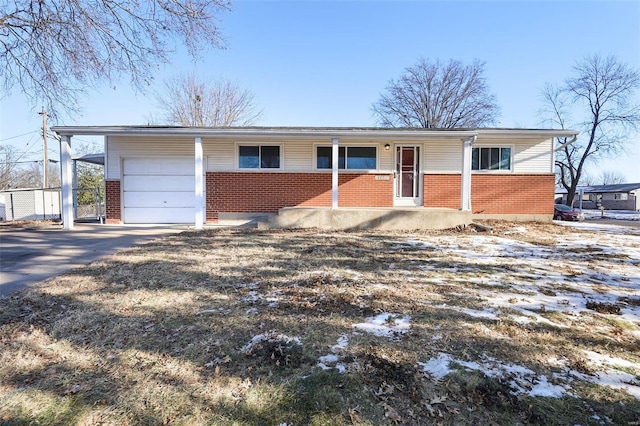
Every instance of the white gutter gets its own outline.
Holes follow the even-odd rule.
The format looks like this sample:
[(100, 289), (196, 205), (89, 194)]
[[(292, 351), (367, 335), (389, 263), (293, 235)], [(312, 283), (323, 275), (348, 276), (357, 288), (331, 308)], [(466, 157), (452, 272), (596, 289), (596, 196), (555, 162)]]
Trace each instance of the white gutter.
[(339, 137), (353, 139), (415, 139), (426, 138), (459, 139), (471, 137), (479, 133), (475, 130), (445, 130), (411, 129), (363, 128), (290, 128), (286, 127), (276, 128), (263, 127), (237, 128), (170, 127), (137, 126), (56, 126), (51, 129), (61, 136), (95, 135), (110, 136), (183, 136), (191, 138), (196, 137), (219, 137), (293, 139), (309, 139), (323, 137), (330, 138)]
[(572, 136), (572, 139), (558, 147), (554, 149), (554, 152), (556, 152), (576, 142), (578, 137), (578, 133), (574, 133)]

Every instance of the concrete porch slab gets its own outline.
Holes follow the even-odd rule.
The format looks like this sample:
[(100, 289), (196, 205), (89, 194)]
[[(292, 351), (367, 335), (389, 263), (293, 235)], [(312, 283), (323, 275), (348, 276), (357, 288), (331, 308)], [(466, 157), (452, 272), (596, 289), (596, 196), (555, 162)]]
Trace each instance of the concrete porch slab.
[(288, 207), (279, 210), (277, 215), (270, 217), (265, 227), (274, 228), (313, 228), (351, 230), (377, 229), (384, 230), (391, 230), (448, 229), (463, 226), (469, 226), (472, 222), (472, 215), (470, 211), (463, 211), (452, 209), (412, 207), (377, 208), (338, 208)]

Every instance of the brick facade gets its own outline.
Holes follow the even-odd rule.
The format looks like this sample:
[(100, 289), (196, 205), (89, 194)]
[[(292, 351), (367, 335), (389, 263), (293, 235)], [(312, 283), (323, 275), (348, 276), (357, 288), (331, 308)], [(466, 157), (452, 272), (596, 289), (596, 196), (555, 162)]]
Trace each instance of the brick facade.
[(460, 209), (461, 205), (461, 175), (449, 174), (425, 174), (423, 180), (423, 192), (424, 190), (423, 203), (424, 207), (445, 208)]
[(473, 174), (472, 179), (472, 205), (473, 213), (496, 214), (533, 215), (553, 215), (554, 207), (555, 174), (541, 175), (512, 175), (490, 174)]
[[(280, 208), (296, 206), (317, 207), (331, 207), (331, 173), (288, 173), (206, 172), (206, 222), (217, 223), (220, 212), (239, 213), (276, 213)], [(555, 175), (473, 174), (471, 187), (473, 213), (509, 215), (553, 215)], [(339, 207), (393, 207), (393, 174), (372, 174), (340, 173), (339, 178)], [(461, 178), (460, 174), (424, 174), (424, 207), (460, 208)], [(105, 184), (106, 190), (106, 223), (121, 224), (121, 180), (107, 180)]]
[(117, 224), (121, 223), (121, 195), (120, 180), (105, 180), (106, 200), (106, 223), (111, 224)]
[[(472, 208), (474, 213), (514, 215), (553, 215), (555, 178), (554, 174), (541, 175), (485, 174), (473, 174), (471, 180)], [(424, 207), (442, 207), (459, 209), (461, 204), (461, 175), (449, 174), (442, 174), (438, 175), (428, 174), (424, 176)]]
[[(266, 213), (276, 213), (280, 208), (295, 206), (320, 207), (330, 207), (332, 200), (332, 175), (328, 173), (290, 173), (238, 172), (206, 172), (206, 200), (207, 222), (217, 222), (219, 212)], [(388, 174), (368, 174), (340, 173), (339, 178), (339, 205), (343, 207), (391, 207), (393, 203), (393, 177)], [(376, 176), (383, 176), (382, 180), (376, 180)]]

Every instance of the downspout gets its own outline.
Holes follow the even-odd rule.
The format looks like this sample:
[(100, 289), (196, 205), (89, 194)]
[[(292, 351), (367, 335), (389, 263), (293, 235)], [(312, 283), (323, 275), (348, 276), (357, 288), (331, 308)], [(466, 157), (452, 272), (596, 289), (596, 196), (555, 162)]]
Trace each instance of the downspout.
[(461, 182), (461, 211), (472, 211), (471, 202), (471, 158), (472, 146), (477, 139), (477, 135), (473, 135), (472, 137), (463, 141), (463, 159)]
[(556, 152), (576, 142), (578, 137), (578, 135), (577, 133), (573, 135), (572, 139), (560, 146), (554, 149), (554, 152)]

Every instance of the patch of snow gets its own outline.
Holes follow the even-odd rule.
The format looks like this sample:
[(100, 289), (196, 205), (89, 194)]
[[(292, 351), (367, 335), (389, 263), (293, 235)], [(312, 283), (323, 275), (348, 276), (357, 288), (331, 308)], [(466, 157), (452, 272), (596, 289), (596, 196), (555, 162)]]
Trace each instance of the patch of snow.
[(247, 296), (243, 297), (241, 300), (244, 302), (250, 303), (254, 303), (261, 299), (263, 297), (256, 291), (253, 290), (249, 292)]
[(633, 375), (623, 372), (615, 370), (596, 371), (593, 375), (587, 375), (571, 369), (568, 373), (581, 380), (596, 384), (598, 385), (610, 387), (614, 389), (624, 390), (631, 395), (640, 400), (640, 381)]
[(354, 324), (353, 327), (360, 330), (382, 337), (396, 337), (407, 332), (410, 327), (410, 321), (411, 317), (408, 315), (403, 316), (387, 313), (383, 313), (373, 317), (369, 317), (365, 323)]
[(429, 374), (436, 379), (441, 379), (446, 376), (451, 372), (449, 365), (453, 360), (451, 356), (445, 353), (439, 353), (438, 357), (429, 359), (426, 363), (417, 362), (422, 367), (423, 371)]
[(329, 363), (337, 363), (337, 362), (339, 359), (339, 357), (335, 354), (332, 354), (334, 353), (319, 357), (319, 361), (326, 364)]
[[(328, 370), (334, 368), (338, 370), (341, 374), (346, 372), (346, 367), (343, 363), (338, 363), (339, 359), (340, 359), (337, 353), (343, 350), (348, 346), (349, 340), (348, 336), (345, 333), (338, 338), (336, 345), (331, 346), (331, 353), (323, 356), (319, 357), (319, 363), (317, 364), (320, 368), (324, 370)], [(333, 366), (326, 365), (328, 364), (336, 364)]]
[(599, 219), (604, 216), (605, 219), (626, 220), (636, 221), (640, 221), (640, 212), (625, 210), (606, 210), (602, 211), (598, 210), (583, 210), (586, 219)]
[(598, 366), (616, 366), (626, 368), (630, 368), (637, 369), (640, 373), (640, 364), (631, 362), (627, 360), (617, 357), (613, 357), (608, 355), (602, 354), (589, 350), (583, 350), (587, 360), (590, 364)]
[(343, 350), (348, 346), (349, 342), (349, 338), (345, 333), (338, 338), (337, 343), (336, 345), (332, 346), (332, 349), (331, 347), (332, 352), (337, 352), (341, 350)]
[(485, 356), (481, 362), (473, 362), (458, 360), (445, 353), (439, 353), (438, 358), (432, 358), (425, 363), (418, 363), (422, 368), (426, 372), (436, 379), (441, 379), (451, 373), (451, 363), (456, 364), (468, 370), (480, 371), (488, 377), (508, 379), (510, 386), (515, 390), (514, 394), (527, 394), (531, 396), (540, 396), (556, 398), (560, 398), (567, 394), (567, 387), (550, 383), (547, 377), (543, 375), (538, 375), (533, 371), (525, 367), (512, 364), (503, 363), (495, 359)]
[(283, 334), (279, 334), (275, 332), (270, 332), (266, 333), (263, 333), (252, 337), (251, 341), (248, 344), (241, 348), (242, 352), (246, 353), (250, 353), (255, 346), (263, 342), (277, 342), (289, 345), (295, 344), (296, 345), (302, 345), (301, 340), (299, 336), (290, 336)]
[(523, 226), (518, 226), (511, 231), (507, 231), (503, 233), (506, 235), (515, 234), (519, 234), (526, 233), (528, 232), (527, 228)]
[(494, 320), (499, 320), (498, 315), (502, 312), (497, 311), (492, 308), (486, 308), (482, 310), (476, 310), (464, 308), (458, 308), (457, 311), (473, 317)]

